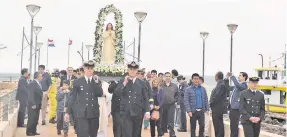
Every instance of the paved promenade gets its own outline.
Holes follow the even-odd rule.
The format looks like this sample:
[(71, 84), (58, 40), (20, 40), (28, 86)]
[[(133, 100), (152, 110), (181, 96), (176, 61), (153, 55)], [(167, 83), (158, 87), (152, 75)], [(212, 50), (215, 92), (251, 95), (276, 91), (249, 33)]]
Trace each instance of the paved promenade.
[[(43, 126), (42, 125), (38, 125), (38, 133), (40, 133), (40, 136), (37, 137), (60, 137), (64, 135), (62, 134), (61, 136), (57, 135), (56, 124), (53, 124), (47, 123), (47, 125)], [(16, 132), (14, 137), (26, 137), (26, 132), (25, 134), (26, 128), (17, 128)], [(108, 132), (108, 137), (113, 137), (112, 124), (111, 118), (109, 119)], [(145, 130), (143, 128), (142, 137), (150, 137), (150, 133), (149, 129)], [(74, 133), (73, 127), (70, 126), (69, 137), (77, 137)], [(189, 136), (189, 133), (184, 133), (180, 132), (182, 133), (176, 133), (177, 137), (185, 137)], [(167, 133), (162, 137), (169, 137)], [(39, 123), (41, 123), (40, 121)]]

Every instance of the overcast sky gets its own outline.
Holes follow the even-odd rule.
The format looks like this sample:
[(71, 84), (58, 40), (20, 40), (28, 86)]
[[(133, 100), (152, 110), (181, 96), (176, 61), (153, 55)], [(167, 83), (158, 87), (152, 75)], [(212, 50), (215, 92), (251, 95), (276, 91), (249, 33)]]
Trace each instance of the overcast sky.
[[(115, 1), (99, 0), (0, 0), (0, 44), (5, 44), (8, 48), (0, 51), (0, 72), (14, 72), (18, 73), (20, 69), (20, 57), (16, 54), (21, 51), (22, 29), (24, 25), (26, 35), (30, 38), (30, 16), (25, 7), (28, 4), (36, 4), (42, 7), (40, 11), (35, 18), (35, 24), (43, 27), (38, 37), (38, 41), (44, 43), (41, 52), (41, 64), (46, 64), (46, 60), (47, 38), (53, 39), (56, 47), (49, 49), (49, 69), (56, 68), (64, 69), (67, 67), (68, 41), (70, 37), (73, 41), (70, 53), (70, 65), (77, 68), (81, 63), (81, 59), (77, 52), (81, 47), (81, 43), (88, 44), (94, 44), (94, 33), (98, 16), (98, 12), (108, 4), (113, 4), (123, 13), (124, 35), (124, 39), (127, 44), (132, 42), (134, 37), (138, 40), (138, 24), (133, 13), (136, 11), (146, 11), (148, 14), (142, 25), (142, 40), (141, 57), (143, 61), (141, 65), (149, 69), (156, 69), (163, 72), (168, 71), (174, 68), (179, 70), (181, 74), (190, 74), (197, 72), (201, 74), (202, 66), (202, 42), (199, 31), (208, 31), (210, 34), (206, 41), (206, 75), (212, 75), (219, 70), (225, 72), (229, 71), (230, 43), (230, 34), (226, 26), (229, 23), (237, 23), (239, 26), (234, 35), (234, 52), (233, 69), (235, 73), (242, 71), (251, 73), (255, 67), (261, 67), (261, 59), (259, 53), (264, 54), (264, 65), (268, 66), (269, 56), (271, 56), (272, 60), (281, 56), (286, 42), (287, 36), (286, 37), (287, 12), (284, 0), (268, 0), (233, 0), (229, 2), (225, 0), (172, 0), (153, 0), (140, 1), (138, 0), (131, 1), (119, 0)], [(29, 67), (29, 49), (24, 50), (24, 56), (23, 67)], [(113, 14), (107, 16), (106, 24), (111, 21), (114, 25)], [(85, 60), (87, 58), (87, 51), (85, 48), (84, 53)], [(283, 64), (283, 60), (276, 62), (279, 66)], [(132, 46), (126, 51), (132, 54)], [(130, 61), (133, 58), (127, 57)]]

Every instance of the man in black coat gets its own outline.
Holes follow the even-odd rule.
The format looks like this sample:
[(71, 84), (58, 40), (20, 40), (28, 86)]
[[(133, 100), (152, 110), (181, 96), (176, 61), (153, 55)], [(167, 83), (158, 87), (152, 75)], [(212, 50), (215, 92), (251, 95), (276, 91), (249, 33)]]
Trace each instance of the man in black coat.
[(120, 111), (121, 119), (123, 119), (122, 124), (122, 136), (125, 137), (136, 137), (140, 134), (142, 119), (142, 114), (145, 113), (145, 119), (149, 119), (150, 117), (150, 110), (149, 105), (148, 96), (144, 82), (136, 77), (137, 71), (139, 67), (138, 64), (133, 61), (133, 62), (129, 63), (128, 66), (128, 76), (125, 77), (124, 80), (120, 81), (117, 86), (116, 91), (121, 93)]
[(28, 107), (27, 105), (28, 111), (28, 120), (27, 124), (26, 133), (27, 136), (31, 136), (40, 135), (36, 130), (37, 130), (37, 126), (39, 118), (39, 114), (41, 107), (43, 94), (42, 89), (40, 82), (42, 78), (42, 74), (38, 72), (35, 72), (34, 75), (34, 80), (30, 83), (29, 84), (27, 90), (28, 88)]
[(24, 122), (26, 111), (28, 96), (28, 92), (27, 88), (28, 84), (28, 77), (29, 75), (28, 70), (27, 68), (23, 68), (21, 71), (21, 75), (22, 75), (20, 78), (18, 82), (18, 86), (16, 96), (16, 100), (18, 100), (20, 105), (18, 115), (18, 119), (17, 126), (20, 127), (24, 127)]
[(111, 106), (111, 113), (113, 120), (113, 131), (114, 137), (121, 137), (121, 126), (120, 109), (120, 103), (121, 99), (120, 92), (116, 92), (115, 90), (117, 86), (117, 81), (110, 81), (109, 84), (110, 84), (108, 89), (109, 93), (113, 94), (112, 95)]
[[(151, 106), (152, 109), (154, 101), (153, 98), (151, 88), (150, 82), (143, 76), (145, 76), (145, 72), (142, 70), (138, 70), (137, 74), (137, 78), (138, 78), (143, 81), (146, 87), (146, 89), (148, 96), (149, 102)], [(149, 124), (149, 120), (142, 120), (141, 122), (147, 122), (147, 124)], [(138, 137), (141, 137), (141, 129), (140, 132), (138, 135)], [(144, 118), (144, 114), (143, 112), (142, 119)], [(142, 123), (141, 123), (140, 128), (142, 128)], [(145, 129), (148, 127), (144, 127)], [(144, 125), (146, 125), (145, 123)]]
[(223, 116), (226, 105), (226, 96), (227, 88), (224, 82), (223, 77), (224, 77), (222, 72), (217, 72), (216, 76), (215, 74), (215, 79), (217, 83), (216, 87), (213, 90), (211, 94), (210, 101), (210, 107), (212, 111), (212, 116), (214, 129), (215, 133), (215, 137), (224, 137), (224, 131)]
[(84, 63), (84, 70), (85, 74), (84, 77), (79, 78), (75, 80), (74, 79), (72, 90), (66, 111), (65, 118), (68, 122), (70, 116), (70, 112), (74, 106), (76, 111), (74, 114), (77, 119), (77, 136), (80, 137), (97, 137), (98, 130), (99, 126), (99, 114), (100, 114), (99, 110), (98, 97), (102, 97), (103, 95), (103, 91), (101, 86), (99, 82), (98, 76), (94, 75), (93, 77), (94, 62), (91, 60), (89, 61)]

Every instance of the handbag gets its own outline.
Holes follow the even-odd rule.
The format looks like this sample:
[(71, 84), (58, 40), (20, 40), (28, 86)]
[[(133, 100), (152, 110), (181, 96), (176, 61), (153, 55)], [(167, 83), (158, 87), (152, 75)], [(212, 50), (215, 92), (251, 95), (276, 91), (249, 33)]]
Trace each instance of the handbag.
[(160, 116), (159, 113), (159, 111), (155, 110), (154, 110), (151, 115), (151, 120), (158, 120)]

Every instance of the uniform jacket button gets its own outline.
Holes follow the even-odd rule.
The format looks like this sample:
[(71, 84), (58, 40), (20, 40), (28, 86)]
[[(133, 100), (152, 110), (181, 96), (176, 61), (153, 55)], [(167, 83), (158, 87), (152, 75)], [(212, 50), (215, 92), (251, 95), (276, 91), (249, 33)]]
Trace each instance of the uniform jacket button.
[(93, 101), (93, 98), (92, 99)]
[(85, 99), (88, 100), (88, 98)]
[(88, 104), (85, 105), (88, 106)]
[(86, 93), (87, 95), (89, 94), (87, 93)]

